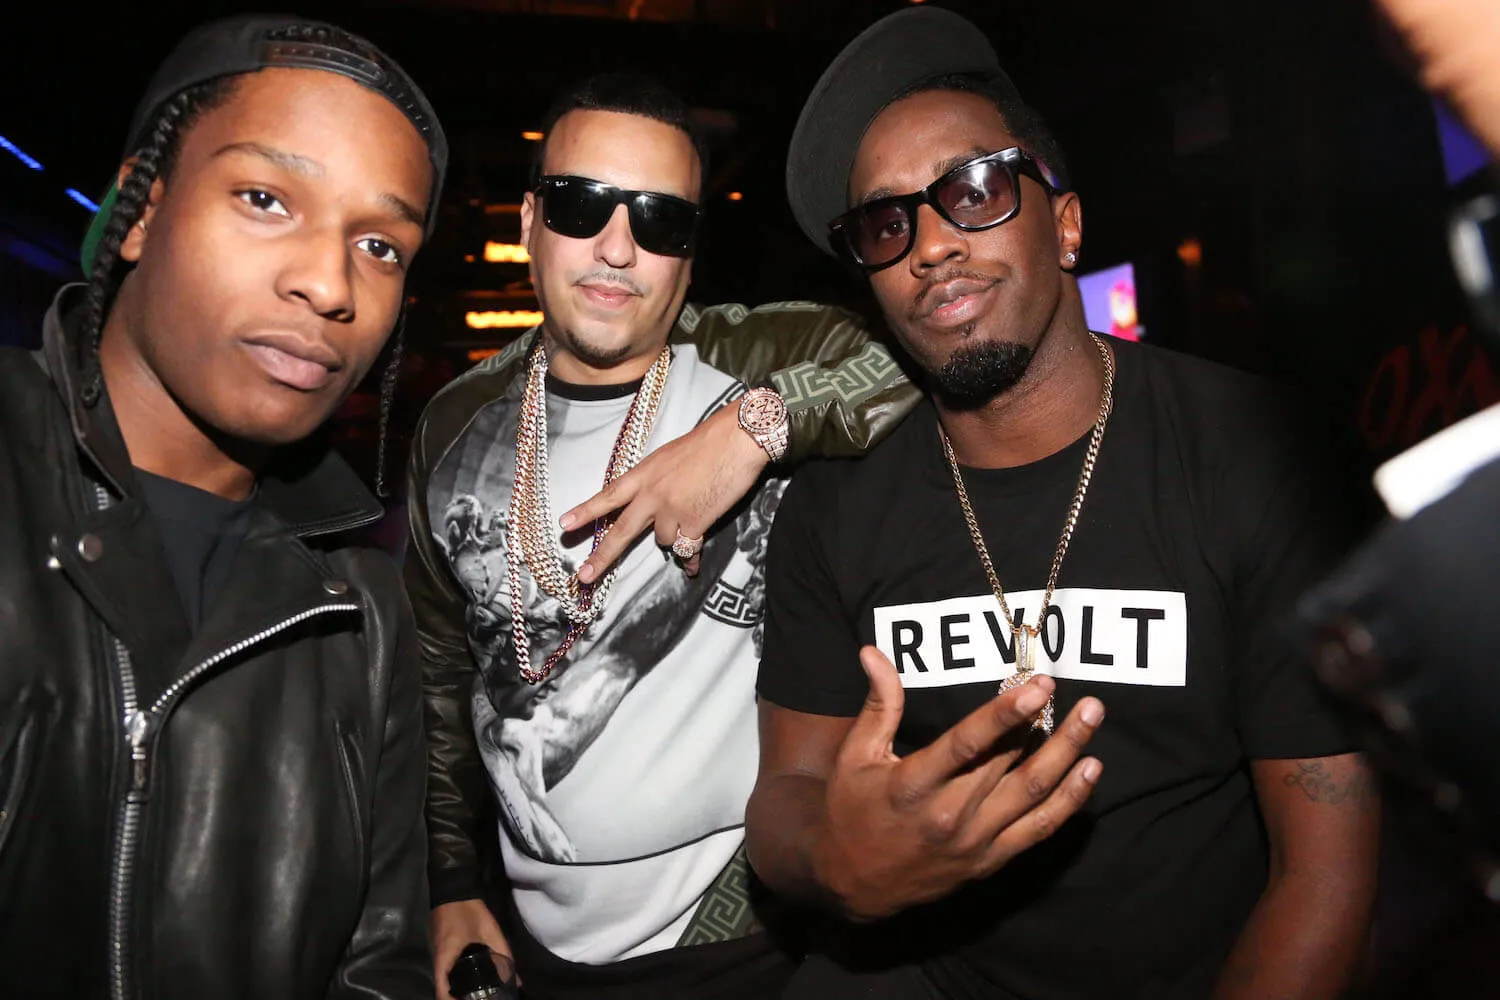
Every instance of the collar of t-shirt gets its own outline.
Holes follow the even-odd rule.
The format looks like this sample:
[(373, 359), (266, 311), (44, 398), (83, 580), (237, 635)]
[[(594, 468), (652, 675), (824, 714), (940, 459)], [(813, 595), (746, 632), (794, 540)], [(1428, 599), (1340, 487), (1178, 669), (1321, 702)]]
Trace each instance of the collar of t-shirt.
[(229, 500), (198, 488), (136, 468), (134, 473), (144, 499), (159, 527), (170, 570), (182, 601), (190, 628), (197, 630), (227, 582), (239, 546), (246, 533), (256, 494), (239, 501)]
[(573, 383), (564, 381), (549, 373), (546, 376), (545, 386), (548, 393), (570, 401), (581, 402), (588, 402), (612, 400), (634, 395), (643, 384), (644, 378), (638, 379), (628, 382), (603, 385)]

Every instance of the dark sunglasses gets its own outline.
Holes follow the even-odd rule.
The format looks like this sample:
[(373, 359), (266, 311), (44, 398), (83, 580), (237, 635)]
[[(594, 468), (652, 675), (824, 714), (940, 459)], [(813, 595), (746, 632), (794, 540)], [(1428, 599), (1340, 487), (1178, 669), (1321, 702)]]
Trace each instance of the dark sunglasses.
[(592, 238), (604, 229), (618, 204), (626, 204), (632, 237), (640, 248), (652, 254), (685, 258), (692, 256), (701, 209), (692, 202), (673, 196), (654, 192), (629, 191), (582, 176), (541, 176), (534, 191), (541, 198), (541, 215), (547, 228), (563, 236), (574, 238)]
[(908, 194), (876, 199), (855, 207), (829, 223), (833, 246), (866, 271), (876, 271), (890, 266), (905, 258), (915, 244), (917, 211), (922, 204), (928, 204), (945, 220), (963, 232), (981, 231), (1001, 225), (1018, 215), (1021, 204), (1019, 175), (1029, 176), (1047, 189), (1049, 196), (1062, 190), (1059, 180), (1045, 164), (1016, 146), (970, 160), (949, 171), (922, 190)]

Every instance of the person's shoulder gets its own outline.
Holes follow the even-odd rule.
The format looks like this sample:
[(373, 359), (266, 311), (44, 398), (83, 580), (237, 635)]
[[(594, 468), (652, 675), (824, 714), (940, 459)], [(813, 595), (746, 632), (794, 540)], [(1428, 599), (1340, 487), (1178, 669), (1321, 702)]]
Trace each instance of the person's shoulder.
[(1164, 347), (1142, 343), (1120, 342), (1114, 348), (1123, 365), (1138, 364), (1143, 383), (1157, 408), (1179, 412), (1183, 428), (1204, 439), (1206, 444), (1226, 447), (1230, 454), (1262, 442), (1284, 445), (1300, 437), (1299, 425), (1319, 419), (1306, 396), (1291, 386), (1254, 373)]
[(780, 323), (807, 323), (852, 317), (854, 313), (841, 307), (802, 300), (787, 300), (765, 303), (754, 306), (736, 302), (714, 304), (686, 303), (681, 310), (676, 325), (680, 331), (687, 333), (720, 326), (753, 326)]
[(1173, 349), (1146, 343), (1112, 340), (1117, 355), (1123, 355), (1126, 363), (1138, 363), (1149, 379), (1160, 385), (1166, 385), (1186, 395), (1220, 405), (1233, 405), (1246, 400), (1288, 403), (1293, 397), (1287, 387), (1269, 378)]
[(924, 399), (888, 436), (863, 455), (851, 457), (810, 459), (798, 466), (795, 477), (808, 479), (829, 501), (845, 495), (860, 498), (857, 502), (867, 505), (873, 490), (888, 492), (897, 484), (907, 480), (920, 457), (924, 436), (931, 435), (935, 419), (930, 402)]
[(413, 446), (417, 455), (439, 455), (461, 434), (479, 410), (504, 397), (517, 385), (527, 355), (537, 331), (529, 331), (495, 354), (483, 360), (436, 392), (425, 406), (417, 428)]
[(5, 409), (24, 419), (33, 419), (47, 408), (40, 405), (44, 400), (56, 396), (56, 391), (39, 353), (19, 347), (0, 347), (0, 399)]

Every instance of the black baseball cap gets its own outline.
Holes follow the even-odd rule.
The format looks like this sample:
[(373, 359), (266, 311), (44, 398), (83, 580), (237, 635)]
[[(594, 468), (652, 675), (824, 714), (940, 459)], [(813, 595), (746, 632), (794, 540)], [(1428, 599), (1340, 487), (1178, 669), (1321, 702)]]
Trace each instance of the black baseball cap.
[[(434, 180), (423, 228), (430, 236), (447, 167), (448, 143), (433, 107), (415, 83), (399, 65), (369, 41), (330, 24), (289, 15), (257, 13), (229, 17), (204, 24), (189, 32), (160, 65), (134, 113), (122, 159), (129, 159), (147, 143), (151, 126), (163, 105), (185, 90), (221, 78), (272, 68), (316, 69), (340, 74), (391, 100), (414, 126), (427, 146)], [(112, 183), (85, 236), (80, 257), (85, 275), (91, 272), (93, 257), (115, 203), (118, 188)]]
[(996, 53), (983, 32), (970, 21), (948, 10), (918, 6), (889, 15), (866, 29), (839, 53), (814, 87), (801, 112), (790, 143), (787, 166), (787, 192), (792, 211), (803, 232), (824, 251), (837, 256), (830, 242), (828, 224), (847, 209), (847, 184), (857, 148), (870, 123), (895, 97), (922, 81), (951, 74), (970, 73), (985, 75), (1020, 101), (1014, 84), (1001, 68)]

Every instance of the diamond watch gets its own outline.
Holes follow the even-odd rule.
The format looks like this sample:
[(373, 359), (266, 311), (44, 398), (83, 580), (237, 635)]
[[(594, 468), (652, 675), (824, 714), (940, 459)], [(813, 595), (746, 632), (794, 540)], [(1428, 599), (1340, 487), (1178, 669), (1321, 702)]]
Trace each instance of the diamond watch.
[(786, 453), (789, 441), (789, 423), (786, 406), (781, 396), (775, 389), (763, 386), (750, 389), (741, 397), (738, 413), (739, 426), (759, 445), (765, 450), (772, 462), (780, 460)]

